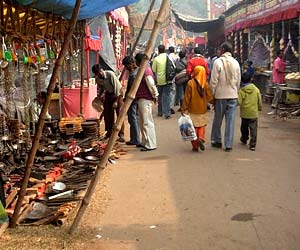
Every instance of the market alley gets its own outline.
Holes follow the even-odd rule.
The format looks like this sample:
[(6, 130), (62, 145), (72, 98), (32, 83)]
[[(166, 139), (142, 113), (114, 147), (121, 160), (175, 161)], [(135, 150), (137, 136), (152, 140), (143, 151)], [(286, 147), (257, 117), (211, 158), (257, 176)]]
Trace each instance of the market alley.
[[(177, 117), (173, 116), (170, 120), (156, 118), (156, 128), (158, 136), (158, 149), (150, 152), (141, 152), (135, 148), (130, 148), (129, 155), (121, 160), (115, 165), (110, 165), (103, 182), (98, 189), (103, 192), (95, 195), (93, 202), (84, 218), (81, 229), (89, 230), (93, 242), (76, 245), (80, 248), (84, 246), (94, 249), (116, 250), (120, 249), (137, 250), (189, 250), (208, 249), (212, 250), (259, 249), (265, 250), (300, 249), (300, 171), (299, 167), (300, 153), (300, 139), (299, 120), (279, 120), (265, 115), (268, 109), (266, 106), (260, 117), (257, 151), (251, 152), (247, 146), (239, 144), (239, 119), (237, 119), (234, 149), (230, 152), (210, 147), (208, 142), (206, 152), (192, 153), (190, 143), (181, 141), (177, 125)], [(206, 133), (208, 138), (210, 133), (210, 125)]]

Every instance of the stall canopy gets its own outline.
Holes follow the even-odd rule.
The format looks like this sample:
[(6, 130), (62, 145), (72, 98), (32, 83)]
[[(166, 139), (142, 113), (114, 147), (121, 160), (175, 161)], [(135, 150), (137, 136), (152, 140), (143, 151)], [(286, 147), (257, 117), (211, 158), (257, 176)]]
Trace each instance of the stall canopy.
[(176, 10), (172, 9), (172, 13), (174, 14), (176, 22), (175, 23), (180, 27), (187, 31), (188, 31), (196, 33), (200, 33), (219, 29), (219, 27), (224, 25), (224, 17), (222, 16), (217, 19), (211, 20), (195, 18), (195, 17), (184, 15), (180, 13), (179, 14)]
[(288, 0), (274, 1), (276, 0), (269, 1), (264, 4), (264, 1), (257, 0), (253, 1), (243, 0), (229, 9), (224, 13), (225, 17), (225, 33), (227, 34), (235, 30), (258, 26), (265, 25), (277, 22), (291, 19), (299, 17), (300, 1), (298, 0)]
[[(67, 19), (70, 19), (75, 5), (76, 0), (13, 0), (13, 4), (31, 7), (40, 11), (47, 13), (53, 13), (62, 16)], [(78, 20), (89, 19), (106, 13), (117, 8), (131, 4), (139, 0), (120, 0), (116, 1), (106, 0), (82, 0), (80, 11), (78, 16)]]

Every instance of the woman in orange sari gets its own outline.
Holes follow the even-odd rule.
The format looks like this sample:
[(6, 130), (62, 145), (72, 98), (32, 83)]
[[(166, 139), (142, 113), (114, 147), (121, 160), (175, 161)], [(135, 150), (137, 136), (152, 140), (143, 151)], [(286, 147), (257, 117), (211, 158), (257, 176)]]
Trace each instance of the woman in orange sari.
[(207, 124), (208, 120), (207, 114), (207, 103), (213, 103), (213, 98), (211, 90), (208, 84), (207, 79), (205, 68), (201, 66), (196, 66), (193, 71), (192, 78), (188, 83), (186, 88), (185, 93), (183, 104), (181, 110), (182, 115), (188, 113), (192, 119), (195, 129), (197, 137), (197, 140), (191, 141), (193, 148), (192, 150), (197, 152), (199, 147), (203, 152), (205, 149), (204, 143), (205, 141), (205, 128)]

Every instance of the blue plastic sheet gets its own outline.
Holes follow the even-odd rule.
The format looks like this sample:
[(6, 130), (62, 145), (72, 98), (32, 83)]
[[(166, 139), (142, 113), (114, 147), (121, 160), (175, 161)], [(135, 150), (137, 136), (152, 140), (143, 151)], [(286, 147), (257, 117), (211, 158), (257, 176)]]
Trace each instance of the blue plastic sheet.
[[(29, 6), (43, 12), (56, 14), (62, 16), (67, 19), (71, 19), (72, 12), (76, 2), (76, 0), (13, 0), (14, 3), (18, 5)], [(106, 13), (110, 11), (133, 3), (139, 0), (81, 0), (81, 6), (80, 11), (78, 16), (78, 20), (89, 19)]]

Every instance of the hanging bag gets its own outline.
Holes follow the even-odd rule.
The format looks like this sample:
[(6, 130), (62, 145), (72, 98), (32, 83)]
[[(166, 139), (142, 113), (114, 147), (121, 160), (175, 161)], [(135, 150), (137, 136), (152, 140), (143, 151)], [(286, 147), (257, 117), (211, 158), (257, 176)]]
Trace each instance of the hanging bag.
[(191, 116), (184, 114), (186, 115), (182, 115), (178, 120), (178, 124), (182, 139), (182, 140), (186, 141), (190, 141), (198, 139), (197, 138), (196, 133), (194, 128), (193, 123), (190, 117)]

